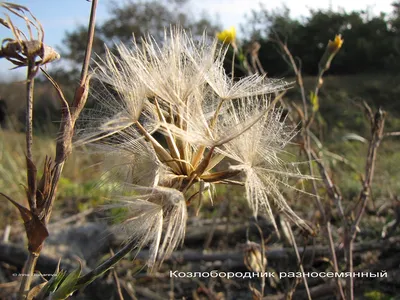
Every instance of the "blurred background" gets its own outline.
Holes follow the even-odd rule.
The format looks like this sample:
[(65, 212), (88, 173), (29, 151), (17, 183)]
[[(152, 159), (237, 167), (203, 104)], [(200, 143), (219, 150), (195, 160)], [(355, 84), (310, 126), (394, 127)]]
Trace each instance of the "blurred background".
[[(388, 114), (386, 125), (387, 131), (400, 131), (400, 1), (337, 1), (267, 1), (245, 0), (177, 0), (141, 1), (128, 0), (124, 1), (100, 1), (99, 5), (94, 50), (100, 58), (104, 53), (104, 44), (113, 49), (114, 42), (130, 44), (133, 34), (137, 40), (149, 34), (161, 42), (166, 28), (175, 23), (191, 30), (194, 36), (201, 35), (205, 29), (210, 38), (234, 25), (236, 33), (236, 44), (243, 58), (250, 55), (256, 42), (258, 59), (267, 76), (292, 82), (296, 80), (292, 67), (276, 41), (285, 43), (302, 71), (306, 92), (313, 89), (318, 71), (318, 64), (329, 40), (340, 34), (345, 41), (324, 77), (324, 83), (319, 95), (318, 134), (331, 155), (326, 159), (333, 176), (348, 204), (356, 199), (360, 190), (360, 173), (364, 172), (368, 138), (370, 131), (365, 115), (355, 103), (365, 101), (375, 110), (382, 107)], [(44, 254), (53, 257), (63, 256), (68, 263), (76, 263), (72, 257), (83, 257), (89, 266), (102, 258), (110, 247), (118, 247), (120, 240), (107, 238), (104, 214), (92, 209), (104, 203), (109, 194), (107, 186), (99, 184), (103, 171), (99, 165), (101, 158), (79, 147), (68, 160), (59, 188), (53, 220), (53, 233)], [(41, 22), (45, 30), (45, 43), (55, 48), (61, 55), (61, 59), (47, 68), (49, 72), (61, 86), (67, 98), (72, 99), (79, 76), (79, 67), (83, 59), (90, 2), (83, 0), (56, 1), (42, 0), (13, 1), (28, 7)], [(0, 59), (0, 191), (24, 202), (24, 185), (25, 181), (24, 130), (25, 69), (8, 70), (14, 66)], [(184, 250), (209, 251), (242, 251), (247, 239), (246, 228), (250, 228), (250, 235), (259, 240), (243, 195), (239, 190), (219, 188), (213, 205), (207, 204), (196, 217), (193, 210)], [(385, 236), (398, 236), (400, 219), (400, 167), (400, 141), (395, 137), (384, 142), (379, 151), (372, 197), (358, 242), (376, 241)], [(45, 78), (38, 77), (35, 91), (34, 118), (35, 137), (34, 156), (38, 166), (43, 163), (46, 155), (53, 155), (55, 147), (54, 139), (58, 130), (60, 109), (56, 94)], [(131, 261), (127, 260), (120, 268), (119, 275), (125, 283), (124, 293), (133, 293), (137, 299), (171, 299), (170, 278), (163, 273), (157, 279), (140, 272), (140, 262), (132, 269)], [(176, 298), (191, 295), (185, 299), (251, 299), (247, 281), (233, 282), (192, 281), (174, 289)], [(359, 299), (395, 299), (400, 292), (399, 259), (384, 267), (395, 269), (388, 282), (367, 282), (357, 293)], [(23, 243), (23, 229), (16, 209), (1, 198), (0, 205), (0, 229), (8, 241)], [(243, 264), (233, 259), (230, 264), (219, 260), (203, 263), (200, 258), (184, 265), (187, 270), (211, 270), (215, 269), (246, 270)], [(287, 193), (292, 199), (294, 210), (308, 220), (317, 223), (320, 217), (307, 196)], [(357, 264), (361, 269), (374, 264), (381, 259), (383, 253), (372, 250), (359, 254)], [(107, 288), (92, 291), (92, 299), (102, 299), (100, 294), (113, 291), (114, 281), (107, 276)], [(286, 290), (288, 283), (270, 281), (267, 290), (275, 294)], [(285, 96), (288, 102), (302, 103), (296, 84)], [(6, 281), (13, 267), (2, 264), (0, 268), (0, 280)], [(330, 268), (323, 255), (313, 267), (323, 271)], [(266, 240), (272, 235), (271, 224), (261, 221)], [(280, 248), (291, 245), (273, 238), (269, 246)], [(241, 67), (239, 55), (236, 76), (247, 74), (246, 69)], [(0, 27), (0, 40), (9, 37), (11, 33)], [(272, 259), (271, 269), (280, 269), (281, 265)], [(72, 216), (72, 225), (65, 229), (66, 219)], [(94, 238), (93, 244), (87, 242), (94, 236), (103, 236), (100, 242)], [(339, 229), (334, 234), (335, 239), (340, 240), (342, 234)], [(297, 155), (300, 151), (294, 146), (290, 151)], [(90, 99), (87, 109), (94, 107), (94, 102)], [(171, 262), (164, 272), (177, 264)], [(309, 240), (300, 240), (304, 244), (311, 244)], [(227, 199), (236, 201), (234, 206)], [(296, 160), (305, 160), (300, 155)]]
[[(146, 34), (150, 34), (160, 41), (164, 33), (164, 28), (172, 24), (178, 24), (191, 30), (194, 35), (200, 35), (205, 29), (212, 38), (217, 32), (235, 26), (238, 45), (247, 53), (250, 45), (255, 41), (262, 47), (258, 53), (261, 64), (269, 77), (291, 79), (293, 72), (275, 42), (278, 37), (287, 44), (288, 48), (300, 63), (303, 76), (312, 76), (317, 74), (319, 61), (329, 39), (333, 39), (336, 34), (341, 34), (345, 42), (327, 74), (330, 78), (326, 88), (332, 87), (336, 94), (342, 93), (341, 97), (354, 96), (365, 97), (371, 101), (377, 101), (388, 110), (395, 112), (398, 88), (396, 82), (399, 68), (400, 42), (400, 2), (386, 1), (296, 1), (276, 2), (272, 5), (269, 1), (229, 1), (225, 0), (215, 1), (167, 0), (163, 1), (100, 1), (98, 10), (96, 40), (94, 47), (95, 54), (101, 56), (104, 52), (104, 44), (112, 48), (115, 42), (129, 43), (133, 36), (138, 40)], [(80, 0), (64, 1), (45, 1), (25, 0), (18, 3), (28, 6), (41, 22), (46, 31), (45, 42), (61, 53), (61, 60), (48, 66), (48, 71), (62, 84), (76, 83), (80, 64), (83, 57), (86, 38), (86, 21), (89, 14), (89, 2)], [(1, 109), (16, 127), (22, 103), (14, 100), (16, 96), (13, 89), (7, 88), (10, 83), (23, 80), (25, 70), (21, 68), (8, 72), (13, 66), (5, 60), (0, 60), (0, 83)], [(45, 120), (52, 122), (52, 109), (56, 109), (57, 103), (46, 98), (45, 93), (41, 86), (38, 90), (36, 105), (40, 106), (36, 113), (37, 126)], [(0, 30), (0, 38), (8, 37), (7, 31), (3, 26)], [(330, 114), (336, 119), (334, 110), (328, 104), (320, 109), (330, 108)], [(358, 120), (351, 120), (353, 126)], [(328, 97), (336, 97), (331, 92)], [(1, 122), (5, 121), (3, 115)]]

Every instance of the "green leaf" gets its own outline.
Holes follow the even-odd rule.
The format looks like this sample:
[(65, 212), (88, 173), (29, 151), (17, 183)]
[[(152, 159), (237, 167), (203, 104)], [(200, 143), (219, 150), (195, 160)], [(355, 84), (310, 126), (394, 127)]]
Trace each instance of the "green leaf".
[(76, 286), (77, 281), (80, 276), (82, 269), (81, 263), (80, 266), (69, 274), (66, 277), (62, 282), (59, 288), (52, 294), (51, 295), (51, 299), (54, 300), (61, 300), (65, 299), (71, 295), (77, 289)]
[(40, 292), (35, 298), (37, 300), (43, 300), (47, 298), (49, 291), (50, 293), (55, 291), (61, 282), (65, 277), (66, 276), (66, 272), (64, 271), (57, 272), (56, 270), (57, 273), (55, 277), (54, 275), (42, 288)]

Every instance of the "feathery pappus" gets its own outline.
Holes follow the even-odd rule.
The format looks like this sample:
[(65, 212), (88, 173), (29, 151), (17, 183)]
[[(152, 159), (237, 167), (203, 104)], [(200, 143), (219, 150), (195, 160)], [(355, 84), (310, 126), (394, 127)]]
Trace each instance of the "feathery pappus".
[(151, 36), (139, 42), (134, 40), (131, 45), (117, 45), (115, 53), (108, 49), (105, 57), (98, 60), (95, 75), (99, 82), (91, 91), (101, 108), (82, 131), (77, 144), (91, 144), (104, 154), (108, 165), (107, 178), (117, 184), (124, 193), (111, 206), (125, 208), (125, 218), (117, 228), (125, 232), (128, 240), (137, 240), (137, 250), (149, 245), (150, 255), (147, 264), (151, 270), (157, 269), (161, 263), (184, 239), (188, 206), (196, 199), (202, 201), (205, 194), (211, 194), (215, 184), (233, 184), (242, 185), (249, 204), (255, 216), (260, 213), (266, 215), (277, 229), (274, 217), (274, 207), (295, 223), (307, 231), (312, 230), (290, 207), (281, 192), (281, 187), (290, 187), (288, 177), (309, 178), (300, 173), (295, 166), (282, 160), (280, 154), (296, 133), (282, 118), (282, 110), (276, 107), (276, 101), (270, 95), (285, 90), (289, 85), (282, 80), (270, 79), (258, 74), (238, 79), (228, 76), (223, 65), (228, 45), (220, 44), (217, 39), (211, 40), (205, 35), (195, 38), (180, 28), (172, 28), (165, 31), (165, 39), (159, 44)]

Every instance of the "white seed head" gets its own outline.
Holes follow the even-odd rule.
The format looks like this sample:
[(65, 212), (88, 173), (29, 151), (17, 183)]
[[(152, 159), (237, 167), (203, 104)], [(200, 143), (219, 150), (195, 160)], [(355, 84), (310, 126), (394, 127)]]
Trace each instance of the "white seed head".
[[(98, 110), (88, 115), (93, 128), (85, 126), (78, 144), (94, 143), (98, 150), (104, 152), (108, 162), (108, 179), (118, 183), (119, 187), (134, 185), (134, 193), (120, 199), (120, 204), (128, 210), (128, 215), (121, 228), (128, 234), (128, 239), (137, 241), (139, 249), (149, 244), (151, 254), (148, 263), (153, 271), (166, 259), (184, 238), (187, 216), (186, 205), (194, 184), (199, 184), (200, 188), (195, 195), (203, 195), (206, 178), (201, 175), (212, 177), (214, 168), (227, 157), (236, 161), (230, 169), (239, 170), (245, 175), (245, 188), (248, 201), (255, 215), (263, 210), (274, 224), (273, 204), (298, 225), (305, 227), (305, 223), (293, 212), (280, 192), (280, 187), (289, 186), (288, 177), (303, 177), (297, 170), (289, 168), (279, 155), (295, 133), (282, 119), (282, 111), (273, 107), (266, 94), (284, 89), (287, 84), (279, 80), (268, 79), (264, 76), (254, 75), (237, 80), (226, 75), (223, 64), (227, 50), (226, 46), (219, 46), (217, 40), (209, 42), (205, 34), (199, 38), (194, 38), (179, 28), (170, 28), (160, 44), (150, 37), (140, 42), (133, 41), (132, 45), (117, 45), (113, 55), (110, 50), (98, 63), (96, 75), (100, 82), (92, 92), (99, 104)], [(207, 183), (209, 193), (214, 190), (214, 183)], [(162, 137), (155, 137), (156, 133), (163, 133)]]

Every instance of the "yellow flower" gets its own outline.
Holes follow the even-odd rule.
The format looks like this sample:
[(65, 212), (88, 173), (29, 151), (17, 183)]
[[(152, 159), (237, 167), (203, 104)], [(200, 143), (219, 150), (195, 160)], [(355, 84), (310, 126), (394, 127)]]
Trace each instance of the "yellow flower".
[(236, 39), (236, 30), (234, 26), (231, 26), (230, 28), (223, 31), (217, 33), (217, 38), (221, 41), (228, 44), (229, 43), (234, 44)]
[(321, 59), (319, 63), (319, 68), (321, 72), (324, 72), (330, 68), (331, 61), (332, 61), (334, 57), (340, 49), (341, 48), (344, 41), (339, 33), (332, 42), (330, 39), (329, 41), (324, 54)]
[(340, 34), (336, 35), (334, 40), (333, 41), (329, 40), (327, 48), (332, 53), (336, 53), (342, 46), (344, 40), (342, 39)]

